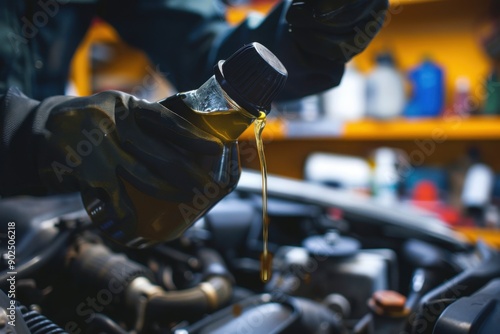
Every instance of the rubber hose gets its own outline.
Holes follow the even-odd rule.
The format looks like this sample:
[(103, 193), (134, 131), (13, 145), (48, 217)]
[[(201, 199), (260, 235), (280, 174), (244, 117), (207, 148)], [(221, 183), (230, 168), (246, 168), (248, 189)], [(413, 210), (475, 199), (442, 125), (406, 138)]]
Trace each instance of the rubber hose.
[(96, 333), (117, 334), (125, 334), (129, 333), (122, 328), (116, 323), (108, 317), (99, 313), (94, 316), (94, 318), (91, 323), (87, 326), (86, 332), (90, 334)]
[(203, 249), (198, 252), (198, 256), (203, 265), (206, 280), (195, 287), (189, 289), (178, 291), (166, 291), (162, 294), (153, 296), (148, 302), (146, 313), (149, 319), (165, 320), (185, 318), (186, 315), (193, 316), (198, 316), (211, 311), (216, 310), (225, 305), (232, 299), (232, 291), (233, 279), (220, 256), (217, 252), (210, 249)]
[[(16, 265), (16, 278), (19, 279), (27, 277), (31, 275), (46, 265), (53, 257), (59, 253), (63, 246), (65, 246), (68, 239), (71, 233), (70, 231), (62, 231), (56, 236), (51, 244), (38, 254), (33, 256), (32, 258)], [(10, 270), (5, 270), (0, 273), (0, 287), (3, 287), (6, 283), (11, 274), (9, 274)]]

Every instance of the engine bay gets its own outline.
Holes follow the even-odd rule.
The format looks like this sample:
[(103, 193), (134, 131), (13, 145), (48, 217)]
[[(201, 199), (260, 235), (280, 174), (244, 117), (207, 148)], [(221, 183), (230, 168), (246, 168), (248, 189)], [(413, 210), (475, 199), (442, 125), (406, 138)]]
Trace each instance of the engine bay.
[[(492, 333), (499, 318), (500, 258), (498, 251), (482, 243), (470, 244), (434, 216), (407, 207), (387, 208), (328, 187), (274, 176), (269, 176), (269, 250), (274, 256), (271, 279), (265, 283), (260, 279), (262, 240), (262, 203), (259, 174), (245, 170), (237, 188), (177, 240), (140, 250), (125, 248), (102, 237), (89, 220), (78, 194), (62, 195), (41, 198), (23, 197), (0, 200), (2, 270), (0, 282), (3, 293), (0, 301), (5, 317), (4, 330), (19, 333), (387, 333)], [(15, 231), (15, 254), (9, 251), (9, 231)], [(15, 258), (15, 275), (8, 262)], [(8, 320), (15, 318), (15, 328)]]

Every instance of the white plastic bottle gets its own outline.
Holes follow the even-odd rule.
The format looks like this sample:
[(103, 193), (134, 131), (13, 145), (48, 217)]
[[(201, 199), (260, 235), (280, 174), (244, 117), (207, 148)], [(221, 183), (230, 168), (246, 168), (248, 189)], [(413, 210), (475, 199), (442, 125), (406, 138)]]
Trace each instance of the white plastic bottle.
[(373, 118), (384, 119), (389, 119), (401, 115), (405, 107), (406, 101), (404, 86), (404, 80), (401, 74), (395, 67), (393, 57), (388, 53), (384, 53), (377, 56), (377, 64), (373, 71), (367, 76), (367, 114)]
[(323, 105), (326, 119), (340, 120), (344, 121), (351, 120), (357, 120), (363, 118), (366, 113), (366, 77), (359, 71), (351, 61), (346, 67), (345, 72), (338, 86), (327, 91), (323, 94)]
[(482, 163), (477, 163), (472, 165), (467, 172), (464, 182), (462, 193), (462, 201), (465, 211), (465, 215), (471, 218), (477, 226), (484, 226), (486, 218), (485, 215), (487, 207), (490, 205), (494, 179), (494, 172), (490, 167)]

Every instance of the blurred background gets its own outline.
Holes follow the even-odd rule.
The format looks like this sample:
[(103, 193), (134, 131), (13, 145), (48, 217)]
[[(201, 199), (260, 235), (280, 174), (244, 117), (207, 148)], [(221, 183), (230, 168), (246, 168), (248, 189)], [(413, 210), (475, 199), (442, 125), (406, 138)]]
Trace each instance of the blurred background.
[[(500, 2), (492, 0), (391, 0), (384, 27), (365, 51), (348, 64), (340, 86), (318, 95), (274, 105), (264, 136), (269, 173), (322, 183), (373, 198), (382, 205), (412, 205), (439, 216), (449, 224), (464, 231), (474, 230), (475, 236), (500, 239), (496, 233), (500, 226)], [(109, 89), (118, 89), (152, 101), (171, 95), (176, 91), (143, 53), (126, 45), (106, 22), (96, 19), (74, 58), (67, 94), (86, 95)], [(236, 23), (251, 15), (267, 12), (276, 4), (276, 0), (232, 0), (227, 15), (229, 22)], [(241, 138), (241, 160), (246, 168), (260, 169), (255, 151), (253, 130), (249, 129)], [(358, 32), (360, 44), (372, 33), (369, 26)]]

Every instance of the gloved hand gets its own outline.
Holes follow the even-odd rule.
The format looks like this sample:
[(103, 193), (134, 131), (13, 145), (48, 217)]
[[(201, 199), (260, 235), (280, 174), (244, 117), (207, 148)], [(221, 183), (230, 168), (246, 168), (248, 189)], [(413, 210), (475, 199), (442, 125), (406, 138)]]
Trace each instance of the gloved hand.
[(309, 53), (331, 61), (346, 62), (364, 49), (379, 30), (383, 23), (388, 4), (388, 0), (294, 0), (285, 16), (290, 26), (290, 30), (296, 42), (305, 53)]
[(47, 110), (48, 116), (43, 128), (39, 163), (42, 180), (50, 190), (57, 192), (80, 191), (87, 211), (104, 233), (125, 244), (129, 243), (139, 235), (144, 240), (167, 239), (188, 226), (168, 226), (169, 217), (152, 225), (146, 224), (166, 211), (175, 223), (181, 220), (178, 204), (192, 201), (194, 189), (203, 189), (207, 182), (206, 177), (211, 157), (219, 157), (223, 146), (219, 139), (197, 128), (158, 103), (150, 103), (123, 93), (110, 91), (87, 97), (78, 98), (58, 97), (46, 99), (37, 108)]
[(285, 88), (277, 99), (282, 101), (295, 100), (306, 96), (320, 93), (339, 84), (343, 74), (345, 63), (364, 50), (382, 26), (388, 6), (388, 0), (283, 0), (266, 16), (260, 21), (253, 19), (248, 19), (232, 30), (220, 43), (218, 53), (214, 53), (214, 57), (222, 58), (243, 41), (257, 41), (269, 48), (283, 63), (289, 74)]

